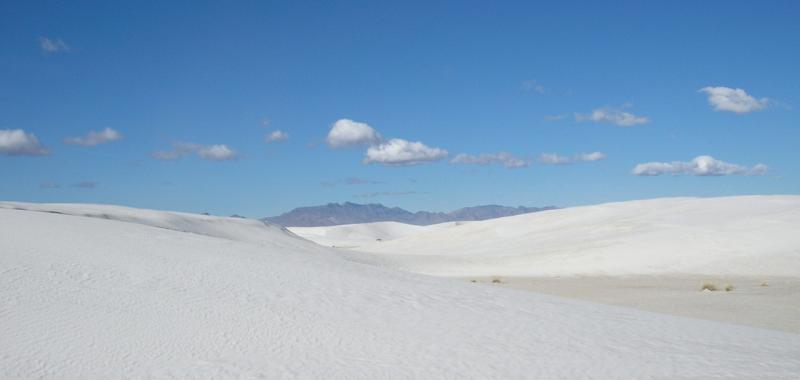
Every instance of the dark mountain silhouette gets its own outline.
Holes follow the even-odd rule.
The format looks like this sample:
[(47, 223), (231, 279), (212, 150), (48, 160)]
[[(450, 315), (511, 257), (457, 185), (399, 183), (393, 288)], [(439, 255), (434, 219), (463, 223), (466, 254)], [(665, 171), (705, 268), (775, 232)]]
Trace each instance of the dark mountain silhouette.
[(267, 221), (288, 227), (307, 227), (376, 222), (381, 221), (392, 221), (417, 225), (428, 225), (453, 221), (476, 221), (554, 209), (558, 208), (553, 206), (539, 207), (512, 207), (496, 205), (487, 205), (463, 208), (450, 212), (435, 212), (421, 211), (414, 213), (398, 207), (389, 208), (381, 204), (359, 204), (346, 202), (341, 204), (337, 203), (330, 203), (326, 205), (297, 208), (282, 215), (264, 218)]

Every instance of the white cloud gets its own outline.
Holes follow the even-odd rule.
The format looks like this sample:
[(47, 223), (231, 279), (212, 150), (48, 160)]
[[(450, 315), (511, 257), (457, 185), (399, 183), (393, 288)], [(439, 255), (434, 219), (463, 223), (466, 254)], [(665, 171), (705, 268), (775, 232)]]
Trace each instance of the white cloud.
[(326, 139), (327, 144), (333, 148), (341, 148), (362, 145), (370, 145), (379, 143), (382, 140), (380, 134), (366, 123), (357, 122), (349, 119), (340, 119), (333, 123)]
[(70, 51), (70, 47), (61, 39), (52, 39), (45, 37), (39, 37), (39, 45), (41, 50), (46, 53), (66, 52)]
[(174, 150), (164, 151), (157, 151), (152, 153), (151, 157), (158, 160), (176, 160), (193, 153), (197, 155), (201, 159), (217, 161), (232, 160), (238, 158), (237, 152), (233, 150), (226, 145), (222, 144), (208, 145), (202, 145), (193, 143), (181, 142), (172, 143)]
[(9, 156), (21, 156), (25, 155), (30, 156), (38, 156), (47, 155), (50, 153), (48, 149), (43, 146), (38, 140), (35, 135), (31, 133), (27, 133), (23, 130), (19, 129), (7, 130), (0, 130), (0, 153)]
[(710, 156), (699, 156), (688, 162), (679, 161), (667, 162), (653, 162), (638, 164), (632, 169), (632, 174), (639, 176), (655, 176), (667, 174), (676, 175), (715, 176), (740, 175), (758, 175), (763, 174), (769, 169), (766, 165), (760, 164), (750, 167), (730, 163), (715, 159)]
[(93, 146), (97, 145), (122, 139), (123, 138), (122, 134), (115, 130), (110, 128), (105, 128), (99, 132), (91, 131), (84, 137), (74, 137), (65, 139), (63, 143), (69, 144), (87, 146)]
[(233, 150), (223, 144), (215, 144), (217, 145), (204, 146), (197, 150), (197, 155), (201, 158), (207, 160), (221, 161), (222, 160), (232, 160), (237, 158), (237, 153)]
[(554, 153), (542, 153), (539, 157), (539, 161), (545, 164), (555, 165), (559, 165), (568, 164), (572, 162), (570, 158), (566, 156), (559, 155)]
[(530, 160), (519, 158), (507, 152), (500, 152), (496, 153), (483, 153), (479, 155), (458, 154), (449, 162), (455, 164), (473, 164), (480, 165), (499, 164), (504, 166), (507, 168), (521, 168), (530, 166), (531, 162)]
[(576, 121), (608, 122), (617, 125), (617, 126), (628, 127), (640, 124), (644, 124), (649, 122), (648, 117), (638, 116), (622, 110), (609, 107), (596, 108), (589, 114), (584, 114), (576, 113), (575, 116)]
[(394, 138), (386, 142), (371, 146), (367, 150), (363, 162), (367, 164), (374, 163), (380, 163), (386, 165), (411, 165), (441, 160), (449, 154), (446, 150), (438, 148), (431, 148), (420, 142), (411, 142), (402, 139)]
[(544, 164), (553, 165), (564, 165), (579, 162), (590, 162), (602, 160), (606, 157), (606, 154), (602, 152), (596, 151), (597, 152), (585, 153), (581, 153), (571, 157), (560, 155), (553, 153), (544, 153), (539, 156), (539, 161)]
[(578, 161), (584, 161), (589, 162), (598, 161), (603, 159), (607, 156), (606, 154), (602, 152), (596, 151), (597, 152), (585, 153), (584, 153), (577, 155), (575, 159)]
[(289, 137), (288, 133), (284, 132), (280, 130), (275, 130), (266, 136), (265, 141), (268, 143), (284, 141), (288, 139)]
[(522, 81), (521, 85), (524, 91), (534, 91), (540, 94), (542, 94), (545, 92), (545, 88), (535, 80), (524, 80), (526, 81)]
[(728, 111), (741, 114), (761, 110), (767, 107), (771, 101), (767, 98), (756, 99), (745, 92), (745, 90), (738, 88), (735, 89), (727, 87), (704, 87), (698, 91), (708, 94), (708, 103), (717, 111)]

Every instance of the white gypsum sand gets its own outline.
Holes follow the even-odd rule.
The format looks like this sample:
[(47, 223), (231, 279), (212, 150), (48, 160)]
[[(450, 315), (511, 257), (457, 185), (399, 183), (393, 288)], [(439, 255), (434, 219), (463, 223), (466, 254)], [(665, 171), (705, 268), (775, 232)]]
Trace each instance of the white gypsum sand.
[[(800, 196), (745, 196), (716, 198), (672, 198), (614, 203), (549, 211), (484, 221), (428, 227), (378, 242), (366, 238), (350, 254), (356, 260), (433, 275), (458, 277), (487, 283), (499, 276), (504, 286), (647, 310), (795, 332), (800, 332), (800, 233)], [(336, 236), (339, 228), (368, 237), (373, 227), (366, 225), (324, 227), (329, 236)], [(707, 281), (716, 286), (719, 292), (701, 292), (702, 284)], [(299, 235), (315, 241), (314, 228), (306, 228)], [(729, 284), (733, 291), (724, 291)]]
[(717, 198), (670, 198), (613, 203), (555, 210), (475, 222), (444, 228), (435, 227), (391, 240), (360, 245), (352, 250), (369, 254), (360, 256), (365, 260), (421, 273), (443, 276), (463, 277), (496, 275), (522, 277), (594, 275), (607, 276), (684, 274), (800, 277), (800, 196), (740, 196)]
[(90, 378), (230, 378), (253, 377), (278, 378), (584, 378), (611, 379), (646, 378), (732, 378), (791, 379), (800, 371), (800, 339), (798, 335), (638, 311), (412, 274), (353, 262), (335, 250), (311, 244), (281, 229), (251, 221), (100, 206), (70, 205), (56, 206), (0, 203), (0, 346), (0, 378)]
[[(490, 277), (468, 278), (463, 280), (566, 297), (675, 315), (712, 320), (791, 332), (800, 334), (800, 278), (782, 277), (711, 276), (674, 274), (665, 276), (625, 276), (619, 277), (597, 276), (539, 277), (528, 278), (506, 277)], [(715, 291), (702, 290), (704, 284), (715, 286)]]

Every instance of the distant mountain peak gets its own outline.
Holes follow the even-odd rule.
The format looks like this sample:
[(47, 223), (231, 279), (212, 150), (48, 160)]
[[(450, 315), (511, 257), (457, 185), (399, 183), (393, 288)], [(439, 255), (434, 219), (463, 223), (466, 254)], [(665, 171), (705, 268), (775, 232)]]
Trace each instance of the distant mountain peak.
[(391, 221), (417, 225), (427, 225), (455, 221), (468, 221), (483, 220), (547, 210), (556, 209), (556, 206), (534, 207), (527, 207), (523, 206), (513, 207), (497, 205), (486, 205), (467, 207), (449, 212), (437, 212), (421, 211), (414, 213), (398, 207), (388, 207), (378, 203), (360, 204), (347, 201), (343, 203), (329, 203), (325, 205), (301, 207), (278, 216), (263, 218), (267, 221), (288, 227), (307, 227)]

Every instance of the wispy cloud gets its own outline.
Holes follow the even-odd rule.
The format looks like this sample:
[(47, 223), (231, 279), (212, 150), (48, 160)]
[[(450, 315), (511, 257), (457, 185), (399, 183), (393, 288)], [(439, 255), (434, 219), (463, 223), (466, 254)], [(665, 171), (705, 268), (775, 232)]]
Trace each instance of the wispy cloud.
[(740, 88), (721, 87), (705, 87), (697, 91), (706, 93), (708, 96), (708, 101), (715, 111), (727, 111), (742, 114), (762, 110), (770, 104), (771, 100), (765, 97), (757, 99), (746, 93), (746, 91)]
[(334, 187), (338, 185), (339, 183), (339, 181), (321, 181), (320, 184), (323, 187)]
[(123, 138), (121, 133), (111, 128), (106, 128), (98, 132), (90, 131), (86, 136), (80, 137), (73, 137), (65, 139), (64, 143), (68, 144), (86, 146), (94, 146), (105, 143), (120, 140)]
[(568, 116), (564, 114), (560, 114), (558, 115), (546, 115), (544, 118), (545, 120), (550, 121), (556, 121), (565, 119)]
[(654, 162), (642, 163), (635, 166), (632, 170), (632, 174), (639, 176), (680, 175), (708, 176), (749, 175), (760, 175), (765, 173), (768, 169), (767, 165), (759, 164), (749, 167), (742, 165), (734, 164), (715, 159), (710, 156), (699, 156), (690, 161)]
[(355, 177), (349, 177), (345, 179), (344, 183), (348, 185), (356, 185), (375, 184), (382, 184), (385, 182), (379, 181), (371, 180)]
[(398, 166), (413, 165), (428, 162), (438, 161), (445, 158), (448, 154), (446, 150), (434, 147), (430, 147), (418, 141), (412, 142), (397, 138), (393, 138), (386, 142), (371, 146), (367, 150), (363, 162), (367, 164), (376, 163), (392, 166)]
[(358, 194), (353, 195), (354, 198), (371, 198), (383, 196), (402, 196), (416, 194), (418, 193), (415, 191), (394, 191), (396, 192), (388, 191), (382, 192), (374, 192)]
[(531, 160), (517, 157), (507, 152), (500, 152), (496, 153), (484, 153), (477, 155), (463, 154), (459, 154), (449, 161), (453, 164), (464, 164), (483, 165), (498, 164), (511, 169), (527, 167), (531, 165)]
[(200, 158), (205, 160), (220, 161), (226, 161), (238, 159), (238, 153), (234, 150), (223, 144), (205, 145), (183, 142), (177, 142), (172, 144), (174, 149), (165, 151), (157, 151), (152, 153), (151, 157), (158, 160), (176, 160), (190, 154), (195, 154)]
[(39, 37), (39, 44), (41, 51), (48, 54), (60, 52), (70, 52), (70, 47), (61, 39), (52, 39), (45, 37)]
[(11, 156), (42, 156), (50, 154), (50, 151), (42, 145), (34, 134), (28, 133), (21, 129), (9, 129), (7, 130), (0, 130), (0, 154)]
[(566, 156), (553, 153), (542, 153), (539, 157), (539, 161), (544, 164), (551, 165), (563, 165), (572, 164), (578, 162), (589, 162), (598, 161), (606, 158), (606, 154), (602, 152), (596, 151), (597, 152), (586, 153), (582, 153), (572, 156)]
[(545, 93), (545, 88), (539, 83), (535, 80), (525, 80), (521, 82), (521, 88), (526, 91), (533, 91), (538, 93), (541, 94)]
[(265, 138), (265, 142), (270, 143), (279, 142), (287, 140), (289, 137), (288, 133), (285, 132), (281, 130), (276, 130), (269, 133)]
[(366, 185), (383, 184), (386, 182), (380, 181), (372, 180), (356, 177), (349, 177), (342, 180), (325, 181), (321, 181), (320, 185), (324, 187), (334, 187), (340, 184), (349, 185)]
[(99, 183), (92, 181), (84, 181), (76, 183), (71, 186), (77, 188), (89, 189), (93, 189), (97, 187)]
[[(650, 118), (635, 115), (622, 109), (607, 107), (595, 108), (591, 113), (587, 114), (575, 113), (575, 120), (579, 122), (588, 121), (600, 123), (604, 122), (614, 124), (623, 127), (628, 127), (648, 123)], [(622, 107), (627, 109), (627, 106)]]

